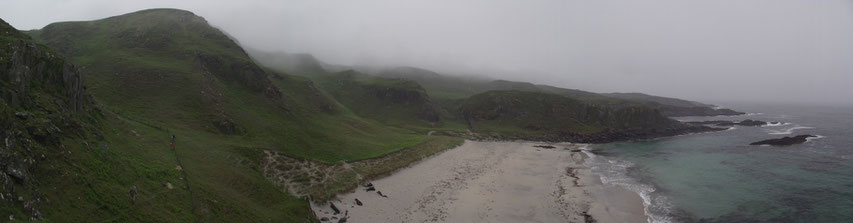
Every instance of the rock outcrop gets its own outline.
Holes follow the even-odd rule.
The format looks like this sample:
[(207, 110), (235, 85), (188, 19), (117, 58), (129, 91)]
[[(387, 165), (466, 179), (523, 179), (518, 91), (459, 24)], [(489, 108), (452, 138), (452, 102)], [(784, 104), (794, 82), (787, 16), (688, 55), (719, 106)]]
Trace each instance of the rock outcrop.
[(735, 122), (737, 121), (714, 120), (716, 121), (699, 121), (685, 122), (689, 124), (704, 125), (728, 126), (762, 126), (770, 124), (781, 124), (778, 122), (768, 122), (756, 120), (746, 119), (746, 120)]
[(685, 124), (665, 117), (655, 109), (640, 106), (612, 107), (598, 106), (558, 95), (543, 93), (516, 91), (492, 91), (470, 97), (461, 107), (461, 112), (468, 123), (472, 133), (452, 133), (444, 132), (438, 134), (455, 135), (476, 139), (493, 140), (521, 140), (596, 143), (663, 137), (691, 133), (723, 130), (718, 128)]
[(786, 137), (775, 139), (771, 139), (755, 142), (749, 144), (752, 145), (761, 145), (782, 146), (787, 146), (804, 143), (808, 141), (808, 138), (813, 138), (818, 136), (812, 135), (797, 135), (799, 136), (790, 137)]
[(23, 220), (39, 220), (43, 217), (40, 207), (45, 195), (39, 191), (39, 178), (52, 173), (40, 172), (40, 165), (47, 161), (46, 154), (64, 153), (62, 139), (72, 137), (87, 137), (78, 116), (84, 116), (93, 101), (84, 88), (82, 74), (71, 64), (48, 48), (38, 44), (28, 37), (12, 27), (4, 21), (0, 20), (0, 195), (0, 207), (3, 207), (10, 220), (27, 215)]

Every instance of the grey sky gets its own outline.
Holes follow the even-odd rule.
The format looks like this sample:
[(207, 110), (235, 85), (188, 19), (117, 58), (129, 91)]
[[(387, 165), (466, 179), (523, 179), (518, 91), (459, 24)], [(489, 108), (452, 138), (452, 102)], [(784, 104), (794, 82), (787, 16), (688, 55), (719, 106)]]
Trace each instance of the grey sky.
[(323, 61), (336, 64), (409, 65), (445, 72), (478, 74), (505, 79), (527, 81), (599, 92), (640, 92), (698, 100), (826, 102), (853, 104), (853, 0), (527, 0), (523, 1), (485, 0), (468, 1), (450, 0), (377, 0), (343, 1), (311, 0), (299, 1), (247, 0), (242, 1), (174, 0), (123, 1), (109, 0), (39, 0), (19, 1), (3, 0), (0, 17), (20, 29), (35, 29), (56, 21), (91, 20), (154, 7), (180, 8), (192, 11), (234, 36), (244, 45), (262, 49), (312, 53)]

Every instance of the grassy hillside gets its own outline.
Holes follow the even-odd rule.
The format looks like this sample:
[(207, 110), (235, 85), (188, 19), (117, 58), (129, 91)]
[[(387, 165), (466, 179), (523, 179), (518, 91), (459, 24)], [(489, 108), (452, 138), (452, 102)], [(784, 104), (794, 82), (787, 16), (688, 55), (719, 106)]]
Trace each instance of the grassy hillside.
[[(429, 134), (473, 132), (505, 139), (532, 139), (600, 142), (676, 133), (685, 126), (661, 115), (654, 107), (658, 102), (612, 98), (593, 93), (520, 82), (479, 80), (450, 77), (415, 68), (401, 68), (374, 76), (352, 71), (327, 73), (323, 63), (307, 55), (284, 57), (248, 55), (235, 41), (191, 12), (172, 9), (151, 9), (93, 21), (54, 23), (25, 35), (4, 23), (0, 24), (2, 55), (0, 59), (0, 97), (0, 125), (5, 142), (1, 151), (3, 192), (0, 216), (9, 213), (14, 219), (43, 218), (52, 221), (89, 222), (308, 222), (315, 221), (303, 196), (324, 201), (372, 176), (382, 175), (429, 155), (462, 143), (462, 138)], [(275, 70), (292, 71), (304, 76), (289, 75)], [(257, 65), (255, 61), (268, 63), (269, 68)]]
[(644, 130), (671, 128), (681, 125), (676, 121), (669, 119), (662, 115), (656, 110), (645, 107), (634, 107), (618, 108), (604, 107), (577, 100), (564, 96), (552, 94), (521, 91), (490, 91), (470, 97), (462, 104), (461, 109), (464, 117), (473, 131), (489, 134), (497, 133), (512, 138), (538, 137), (544, 135), (589, 135), (609, 131)]
[[(1, 211), (5, 219), (26, 220), (42, 219), (61, 222), (155, 222), (196, 221), (234, 221), (251, 222), (281, 219), (292, 222), (310, 221), (311, 214), (305, 201), (283, 193), (279, 187), (269, 182), (235, 149), (234, 142), (207, 131), (189, 131), (138, 118), (131, 118), (102, 107), (94, 101), (84, 89), (82, 74), (58, 53), (31, 40), (4, 22), (0, 26), (2, 56), (0, 62), (1, 90), (4, 96), (0, 107), (0, 120), (5, 140), (0, 164), (4, 165)], [(175, 140), (176, 151), (169, 148), (171, 134), (180, 136)]]
[[(235, 42), (190, 12), (170, 9), (152, 9), (89, 22), (66, 22), (52, 24), (29, 34), (66, 55), (69, 59), (85, 69), (87, 86), (98, 101), (109, 110), (155, 124), (184, 130), (226, 135), (230, 138), (264, 147), (276, 148), (296, 156), (330, 162), (371, 157), (399, 149), (397, 144), (412, 144), (424, 137), (411, 137), (396, 129), (383, 127), (354, 115), (316, 87), (308, 79), (270, 72), (256, 65)], [(341, 145), (348, 145), (349, 150), (339, 151)]]
[(738, 115), (742, 113), (726, 109), (714, 109), (713, 105), (673, 98), (662, 97), (638, 93), (611, 93), (601, 94), (579, 90), (562, 88), (546, 85), (541, 85), (524, 82), (501, 80), (485, 80), (443, 75), (424, 69), (405, 67), (385, 69), (375, 72), (376, 76), (411, 79), (419, 83), (440, 103), (446, 103), (445, 101), (465, 98), (488, 91), (499, 90), (511, 90), (554, 94), (565, 96), (603, 106), (620, 107), (642, 106), (651, 107), (657, 109), (666, 116), (687, 116)]
[[(307, 78), (276, 73), (255, 64), (238, 44), (191, 12), (171, 9), (151, 9), (95, 21), (55, 23), (29, 33), (34, 39), (51, 47), (79, 66), (85, 75), (86, 86), (104, 115), (94, 128), (103, 133), (103, 143), (93, 140), (86, 148), (110, 147), (98, 153), (81, 153), (71, 150), (76, 158), (75, 167), (55, 166), (72, 179), (60, 178), (75, 184), (52, 181), (48, 185), (58, 185), (51, 195), (51, 207), (44, 214), (50, 219), (78, 221), (218, 221), (235, 222), (276, 221), (299, 222), (312, 220), (306, 201), (292, 196), (265, 177), (260, 167), (263, 151), (270, 150), (292, 157), (323, 163), (361, 160), (386, 155), (403, 149), (437, 145), (451, 146), (462, 140), (431, 136), (403, 128), (390, 127), (372, 119), (362, 118), (317, 87)], [(133, 205), (127, 196), (130, 186), (137, 186), (140, 201)], [(176, 151), (169, 150), (169, 138), (176, 135)], [(354, 186), (358, 181), (352, 181), (334, 189), (339, 190)], [(68, 196), (63, 197), (61, 190), (68, 190)]]
[(403, 127), (416, 127), (431, 126), (440, 121), (437, 111), (430, 98), (417, 82), (403, 79), (394, 79), (375, 77), (350, 70), (331, 74), (318, 74), (315, 78), (321, 88), (325, 90), (337, 100), (358, 115), (375, 120), (385, 124)]

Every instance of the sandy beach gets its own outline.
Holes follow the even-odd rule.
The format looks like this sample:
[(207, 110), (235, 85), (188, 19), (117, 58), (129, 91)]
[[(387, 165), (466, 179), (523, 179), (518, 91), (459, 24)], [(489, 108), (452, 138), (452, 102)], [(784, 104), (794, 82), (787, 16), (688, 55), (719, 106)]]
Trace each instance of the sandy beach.
[[(452, 149), (420, 162), (386, 177), (370, 182), (372, 186), (361, 186), (353, 191), (339, 195), (329, 203), (315, 203), (311, 205), (318, 218), (336, 223), (343, 217), (349, 222), (593, 222), (646, 222), (642, 200), (636, 193), (615, 186), (603, 185), (597, 175), (591, 173), (583, 164), (587, 157), (581, 150), (583, 146), (567, 143), (548, 144), (529, 142), (485, 142), (467, 141), (462, 146)], [(555, 148), (540, 148), (536, 145), (547, 145)], [(332, 207), (338, 210), (337, 215)]]

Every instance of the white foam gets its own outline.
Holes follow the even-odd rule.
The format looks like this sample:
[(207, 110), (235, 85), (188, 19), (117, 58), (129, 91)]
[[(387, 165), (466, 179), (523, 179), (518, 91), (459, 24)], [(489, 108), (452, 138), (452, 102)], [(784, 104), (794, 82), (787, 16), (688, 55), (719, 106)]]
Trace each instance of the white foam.
[(813, 140), (822, 139), (827, 137), (825, 136), (819, 135), (815, 135), (815, 137), (808, 137), (806, 138), (806, 142), (809, 142)]
[[(673, 221), (671, 214), (674, 207), (665, 197), (657, 196), (653, 198), (651, 194), (657, 190), (653, 186), (639, 182), (627, 175), (628, 169), (636, 165), (632, 162), (620, 160), (609, 159), (595, 155), (585, 149), (582, 151), (591, 157), (587, 163), (591, 170), (598, 175), (603, 184), (619, 186), (634, 192), (638, 194), (643, 201), (645, 215), (648, 217), (647, 221), (651, 223), (668, 223)], [(652, 211), (652, 208), (660, 209), (663, 213)]]
[(782, 122), (773, 123), (767, 122), (769, 123), (762, 126), (763, 127), (773, 127), (786, 126), (791, 124), (792, 123)]
[(769, 129), (768, 134), (775, 135), (782, 135), (793, 134), (794, 131), (800, 129), (812, 129), (815, 127), (801, 126), (796, 126), (794, 127), (782, 130), (770, 130)]

